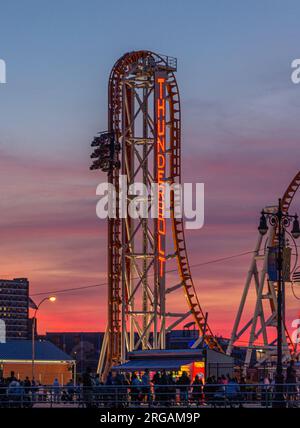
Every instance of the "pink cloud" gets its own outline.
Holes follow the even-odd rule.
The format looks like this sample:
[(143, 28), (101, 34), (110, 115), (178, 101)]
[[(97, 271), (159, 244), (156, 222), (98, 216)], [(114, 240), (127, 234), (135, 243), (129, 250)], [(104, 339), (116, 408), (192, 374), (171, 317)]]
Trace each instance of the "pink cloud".
[[(106, 223), (96, 218), (95, 209), (97, 200), (95, 189), (102, 176), (90, 173), (85, 162), (74, 161), (69, 163), (38, 159), (33, 157), (12, 157), (4, 153), (1, 162), (0, 178), (1, 200), (1, 235), (0, 256), (2, 268), (0, 276), (8, 278), (27, 276), (31, 282), (31, 295), (71, 287), (97, 284), (106, 282), (106, 260), (107, 254)], [(296, 162), (285, 155), (280, 159), (258, 158), (256, 151), (250, 152), (255, 145), (259, 151), (259, 144), (254, 142), (252, 148), (244, 152), (240, 150), (217, 155), (204, 151), (183, 158), (184, 181), (205, 182), (205, 225), (203, 229), (185, 233), (192, 265), (251, 250), (255, 244), (259, 211), (264, 205), (272, 203), (282, 194), (287, 184), (296, 171), (290, 166)], [(192, 268), (195, 283), (203, 309), (209, 312), (209, 323), (216, 333), (229, 336), (250, 260), (250, 255), (227, 261)], [(59, 294), (55, 305), (45, 305), (39, 315), (39, 331), (87, 330), (92, 331), (104, 330), (106, 320), (106, 287), (102, 286), (84, 291)], [(183, 295), (180, 290), (170, 302), (174, 309), (182, 310)], [(289, 303), (293, 314), (297, 310), (297, 306), (289, 294)], [(43, 296), (35, 296), (37, 301)]]

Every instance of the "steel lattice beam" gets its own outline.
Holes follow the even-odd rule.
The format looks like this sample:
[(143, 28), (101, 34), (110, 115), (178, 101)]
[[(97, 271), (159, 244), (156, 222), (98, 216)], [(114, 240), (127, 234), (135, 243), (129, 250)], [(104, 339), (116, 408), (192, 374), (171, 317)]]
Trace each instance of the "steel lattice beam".
[[(200, 305), (190, 271), (185, 244), (183, 220), (175, 217), (176, 196), (171, 192), (171, 218), (167, 220), (160, 216), (160, 202), (163, 195), (159, 189), (158, 219), (144, 218), (118, 218), (108, 220), (108, 326), (100, 358), (98, 371), (105, 375), (112, 366), (125, 360), (127, 351), (138, 349), (163, 349), (166, 345), (166, 333), (177, 326), (189, 316), (193, 316), (204, 340), (210, 348), (223, 352), (207, 323), (206, 317)], [(108, 132), (113, 133), (116, 143), (121, 146), (120, 168), (113, 168), (108, 175), (109, 182), (115, 185), (117, 192), (116, 209), (120, 203), (119, 174), (125, 175), (128, 186), (138, 181), (143, 183), (149, 190), (153, 183), (180, 183), (181, 177), (181, 125), (179, 93), (174, 73), (176, 69), (176, 59), (161, 56), (148, 51), (138, 51), (126, 54), (118, 60), (112, 70), (109, 81), (108, 102)], [(176, 292), (179, 288), (183, 289), (188, 306), (188, 312), (172, 312), (167, 309), (169, 296)], [(178, 271), (177, 280), (172, 283), (166, 282), (167, 265), (177, 259)], [(126, 211), (134, 198), (127, 193)], [(173, 248), (169, 248), (170, 240)], [(160, 162), (163, 156), (164, 162)]]

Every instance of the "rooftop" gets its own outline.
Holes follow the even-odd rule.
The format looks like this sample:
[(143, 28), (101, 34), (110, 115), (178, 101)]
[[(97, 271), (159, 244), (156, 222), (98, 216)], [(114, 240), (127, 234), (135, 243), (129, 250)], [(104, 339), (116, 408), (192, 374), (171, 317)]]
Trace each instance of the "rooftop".
[[(32, 358), (32, 340), (12, 340), (5, 343), (0, 343), (0, 362), (12, 360), (17, 361), (30, 361)], [(52, 343), (47, 341), (35, 341), (35, 361), (45, 361), (49, 362), (58, 361), (73, 361), (73, 358), (58, 348)]]

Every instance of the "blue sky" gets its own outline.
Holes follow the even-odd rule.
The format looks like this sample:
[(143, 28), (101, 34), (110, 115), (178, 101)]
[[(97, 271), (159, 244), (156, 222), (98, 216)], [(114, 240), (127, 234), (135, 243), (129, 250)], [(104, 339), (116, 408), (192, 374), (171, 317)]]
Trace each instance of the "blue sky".
[[(226, 105), (226, 109), (236, 105), (238, 109), (254, 98), (278, 88), (287, 89), (290, 85), (289, 77), (290, 60), (298, 55), (298, 20), (300, 5), (295, 1), (245, 1), (112, 1), (28, 1), (2, 1), (0, 20), (0, 55), (6, 60), (8, 85), (1, 92), (0, 114), (5, 120), (5, 128), (9, 133), (18, 121), (21, 130), (28, 130), (31, 139), (26, 142), (26, 151), (31, 147), (38, 153), (57, 143), (58, 155), (71, 146), (80, 152), (82, 142), (79, 137), (85, 138), (92, 127), (97, 128), (105, 127), (105, 110), (107, 77), (113, 62), (126, 51), (138, 49), (148, 49), (178, 57), (178, 79), (181, 83), (181, 94), (188, 126), (194, 126), (197, 120), (190, 110), (190, 103)], [(40, 139), (41, 132), (48, 144), (41, 148)], [(18, 132), (17, 137), (21, 144), (22, 136)]]

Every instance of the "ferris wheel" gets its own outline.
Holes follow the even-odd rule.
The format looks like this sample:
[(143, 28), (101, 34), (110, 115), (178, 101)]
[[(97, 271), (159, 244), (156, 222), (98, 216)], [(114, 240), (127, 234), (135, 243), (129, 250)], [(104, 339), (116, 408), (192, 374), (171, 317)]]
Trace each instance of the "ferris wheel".
[[(278, 243), (278, 239), (276, 225), (270, 228), (266, 238), (259, 234), (250, 265), (237, 314), (235, 320), (229, 344), (226, 354), (231, 355), (235, 345), (247, 343), (247, 350), (244, 364), (246, 369), (252, 361), (253, 352), (259, 352), (260, 356), (257, 365), (272, 363), (276, 356), (276, 336), (273, 331), (277, 326), (277, 290), (276, 267), (270, 268), (271, 264), (275, 264), (276, 251)], [(298, 263), (298, 247), (292, 235), (287, 230), (284, 246), (284, 277), (285, 287), (291, 286), (294, 298), (300, 299), (296, 293), (296, 289), (300, 284), (300, 267)], [(283, 195), (281, 202), (282, 211), (287, 214), (290, 209), (300, 185), (300, 170), (292, 180)], [(297, 355), (297, 341), (292, 340), (290, 332), (284, 320), (282, 329), (283, 333), (283, 360), (287, 361)], [(255, 296), (250, 319), (245, 320), (246, 305), (251, 299), (251, 290)], [(277, 207), (269, 206), (263, 210), (271, 214), (276, 212)], [(283, 320), (285, 319), (287, 305), (284, 299), (283, 312)]]

